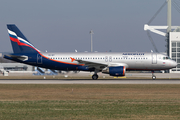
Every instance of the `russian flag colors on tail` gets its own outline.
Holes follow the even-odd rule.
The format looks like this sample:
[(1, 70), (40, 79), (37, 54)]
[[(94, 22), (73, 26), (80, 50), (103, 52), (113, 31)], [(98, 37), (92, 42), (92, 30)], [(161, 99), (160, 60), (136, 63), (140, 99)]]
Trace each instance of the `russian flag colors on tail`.
[(17, 25), (12, 24), (8, 24), (7, 26), (9, 35), (13, 49), (14, 53), (28, 53), (41, 52), (31, 44), (23, 34), (16, 26)]

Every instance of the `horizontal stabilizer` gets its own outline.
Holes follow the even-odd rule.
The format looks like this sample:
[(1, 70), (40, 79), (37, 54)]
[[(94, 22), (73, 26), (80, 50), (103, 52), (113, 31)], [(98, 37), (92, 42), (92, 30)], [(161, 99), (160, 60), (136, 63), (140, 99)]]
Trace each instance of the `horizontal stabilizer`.
[(5, 56), (10, 57), (14, 59), (18, 59), (19, 60), (24, 61), (28, 60), (28, 56), (23, 56), (25, 55), (20, 56), (16, 55), (4, 55), (5, 58)]

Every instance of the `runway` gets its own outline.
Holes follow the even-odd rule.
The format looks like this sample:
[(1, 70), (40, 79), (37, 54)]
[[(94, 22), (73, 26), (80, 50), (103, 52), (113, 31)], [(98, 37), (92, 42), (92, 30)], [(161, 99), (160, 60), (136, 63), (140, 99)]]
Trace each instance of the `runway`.
[(180, 84), (180, 80), (68, 80), (70, 79), (66, 80), (52, 80), (48, 79), (50, 80), (0, 80), (0, 84)]

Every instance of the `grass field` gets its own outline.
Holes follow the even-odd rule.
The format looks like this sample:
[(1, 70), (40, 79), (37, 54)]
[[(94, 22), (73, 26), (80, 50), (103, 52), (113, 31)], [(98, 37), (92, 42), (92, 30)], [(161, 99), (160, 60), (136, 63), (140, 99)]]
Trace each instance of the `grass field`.
[(134, 120), (145, 120), (143, 119), (152, 120), (176, 120), (180, 119), (180, 85), (85, 85), (74, 84), (68, 85), (41, 85), (37, 84), (31, 85), (27, 84), (15, 85), (6, 85), (0, 84), (0, 120), (60, 120), (110, 120), (108, 119), (116, 120), (123, 119)]

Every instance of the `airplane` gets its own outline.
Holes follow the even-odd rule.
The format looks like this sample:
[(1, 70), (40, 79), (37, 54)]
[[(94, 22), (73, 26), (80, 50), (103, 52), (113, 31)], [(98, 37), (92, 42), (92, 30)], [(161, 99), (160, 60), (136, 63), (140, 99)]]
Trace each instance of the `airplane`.
[(92, 79), (94, 80), (98, 79), (98, 73), (101, 72), (107, 74), (111, 76), (125, 76), (126, 71), (136, 70), (143, 71), (152, 71), (152, 79), (156, 80), (156, 76), (154, 75), (154, 71), (165, 70), (167, 70), (173, 68), (177, 66), (177, 63), (171, 59), (166, 55), (163, 54), (150, 52), (151, 53), (143, 52), (120, 52), (122, 53), (114, 52), (93, 52), (89, 53), (85, 52), (74, 52), (70, 53), (68, 52), (52, 53), (44, 52), (44, 53), (39, 50), (32, 44), (30, 42), (23, 34), (18, 28), (15, 24), (7, 24), (7, 27), (9, 35), (13, 50), (14, 53), (6, 54), (5, 53), (4, 58), (21, 63), (44, 68), (57, 70), (74, 71), (85, 71), (94, 72), (93, 76), (92, 74)]

